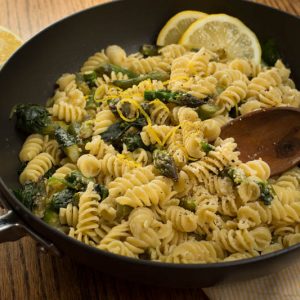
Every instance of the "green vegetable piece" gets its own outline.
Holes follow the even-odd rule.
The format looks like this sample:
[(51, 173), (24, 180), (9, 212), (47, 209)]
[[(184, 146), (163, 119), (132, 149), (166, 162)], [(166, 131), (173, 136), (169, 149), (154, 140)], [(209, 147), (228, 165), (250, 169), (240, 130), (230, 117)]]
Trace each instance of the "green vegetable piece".
[(100, 195), (101, 199), (102, 200), (103, 200), (108, 197), (109, 193), (108, 189), (103, 185), (97, 184), (96, 184), (94, 188), (95, 191)]
[(139, 52), (145, 56), (146, 57), (152, 56), (156, 56), (159, 55), (159, 51), (158, 53), (159, 48), (158, 46), (149, 44), (145, 44), (140, 47)]
[(205, 120), (211, 118), (219, 109), (220, 108), (216, 105), (207, 103), (197, 107), (199, 108), (195, 111), (197, 112), (199, 117), (201, 120)]
[(68, 204), (73, 202), (73, 198), (75, 191), (69, 188), (68, 188), (54, 194), (51, 199), (50, 205), (53, 210), (58, 213), (60, 208), (65, 208)]
[(164, 72), (159, 72), (155, 71), (147, 74), (137, 76), (139, 77), (132, 78), (125, 80), (117, 80), (113, 81), (113, 83), (114, 85), (123, 89), (126, 89), (132, 87), (133, 85), (137, 85), (141, 82), (148, 79), (152, 80), (156, 80), (165, 81), (169, 79), (169, 74)]
[(18, 200), (23, 203), (26, 207), (32, 211), (32, 210), (36, 204), (37, 205), (39, 201), (44, 201), (46, 196), (46, 190), (45, 186), (44, 181), (40, 181), (36, 183), (34, 182), (26, 183), (20, 188), (13, 191)]
[(76, 84), (80, 90), (85, 94), (83, 95), (87, 95), (90, 94), (90, 88), (88, 84), (84, 80), (83, 74), (79, 73), (76, 73), (76, 79), (75, 77), (76, 83)]
[(108, 105), (110, 110), (115, 114), (117, 114), (117, 104), (118, 104), (120, 100), (119, 98), (116, 98), (108, 100)]
[(94, 181), (94, 179), (90, 178), (86, 178), (81, 172), (77, 171), (72, 171), (72, 172), (66, 175), (65, 179), (69, 186), (70, 187), (78, 191), (82, 191), (85, 190), (89, 182)]
[(43, 219), (46, 223), (50, 225), (55, 227), (59, 227), (60, 226), (59, 217), (58, 213), (54, 211), (50, 208), (47, 208), (45, 211)]
[(154, 165), (162, 175), (172, 179), (175, 181), (178, 181), (178, 174), (176, 165), (174, 159), (169, 154), (166, 150), (158, 150), (158, 149), (153, 152), (153, 163)]
[(268, 183), (269, 182), (257, 182), (258, 185), (260, 189), (260, 198), (263, 202), (266, 205), (270, 205), (272, 201), (274, 198), (273, 194), (274, 192), (272, 188)]
[(121, 121), (117, 121), (117, 122), (113, 124), (104, 132), (100, 134), (102, 139), (106, 142), (112, 142), (121, 138), (124, 133), (131, 127), (131, 124), (126, 122)]
[(42, 106), (34, 104), (19, 104), (14, 107), (10, 115), (10, 119), (15, 113), (16, 117), (16, 124), (17, 128), (24, 132), (29, 134), (34, 133), (44, 134), (44, 135), (48, 134), (52, 135), (57, 127), (57, 125), (50, 120), (49, 114), (46, 108)]
[(203, 151), (207, 154), (211, 151), (215, 149), (215, 148), (214, 146), (210, 144), (205, 141), (201, 141), (201, 147)]
[(190, 211), (195, 212), (196, 210), (196, 204), (194, 199), (186, 198), (181, 200), (179, 205), (185, 209)]
[(89, 87), (94, 87), (95, 85), (95, 81), (97, 78), (97, 73), (94, 71), (89, 71), (84, 73), (83, 74), (83, 80), (87, 83)]
[(116, 217), (117, 221), (118, 219), (119, 221), (124, 219), (127, 218), (130, 213), (133, 209), (134, 208), (126, 205), (117, 204)]
[(44, 175), (43, 177), (48, 179), (48, 178), (52, 177), (52, 176), (55, 172), (57, 168), (57, 166), (54, 166), (48, 170)]
[(65, 153), (70, 159), (72, 162), (76, 162), (78, 159), (81, 153), (79, 148), (77, 144), (75, 143), (77, 142), (75, 137), (63, 129), (61, 128), (59, 128), (55, 130), (55, 137), (58, 143), (62, 148)]
[(128, 76), (128, 78), (133, 78), (138, 77), (138, 74), (135, 73), (129, 70), (113, 64), (104, 64), (95, 70), (98, 76), (103, 76), (104, 74), (110, 76), (112, 72), (119, 73), (121, 73)]
[(262, 45), (262, 58), (265, 63), (270, 66), (274, 66), (274, 65), (279, 58), (280, 60), (280, 54), (278, 50), (278, 47), (275, 41), (276, 40), (271, 39), (267, 41)]
[(144, 92), (144, 96), (145, 100), (152, 101), (150, 100), (158, 99), (166, 103), (173, 103), (177, 105), (191, 107), (198, 107), (203, 104), (207, 102), (207, 99), (200, 99), (190, 94), (184, 92), (176, 91), (178, 92), (173, 92), (166, 90), (165, 90), (149, 91), (149, 90)]
[[(81, 124), (77, 122), (72, 122), (69, 126), (67, 132), (68, 133), (74, 137), (75, 138), (75, 142), (78, 137), (80, 133)], [(62, 135), (64, 134), (66, 133), (62, 133)]]
[(226, 176), (230, 178), (236, 186), (240, 184), (244, 181), (245, 177), (245, 175), (238, 169), (232, 168), (228, 168), (230, 169), (226, 170)]
[(139, 148), (143, 148), (143, 149), (147, 148), (145, 144), (143, 142), (141, 138), (140, 134), (131, 134), (129, 135), (125, 135), (122, 139), (122, 143), (123, 143), (127, 146), (127, 150), (132, 152), (133, 151)]
[(62, 128), (57, 128), (55, 132), (55, 137), (59, 145), (63, 147), (68, 147), (73, 145), (76, 144), (76, 138), (72, 135)]
[(59, 128), (60, 127), (66, 131), (68, 131), (69, 125), (62, 121), (53, 121), (53, 124), (54, 122), (56, 128), (55, 129)]
[(99, 108), (99, 103), (95, 101), (95, 90), (93, 90), (91, 94), (89, 94), (87, 98), (86, 105), (85, 109), (90, 110), (88, 109), (92, 110), (96, 110), (98, 106)]
[(122, 139), (127, 130), (131, 128), (138, 128), (139, 130), (147, 124), (145, 118), (141, 117), (136, 120), (132, 122), (130, 122), (118, 121), (113, 124), (104, 132), (100, 134), (102, 139), (106, 142), (111, 143), (118, 149), (121, 149), (123, 143)]

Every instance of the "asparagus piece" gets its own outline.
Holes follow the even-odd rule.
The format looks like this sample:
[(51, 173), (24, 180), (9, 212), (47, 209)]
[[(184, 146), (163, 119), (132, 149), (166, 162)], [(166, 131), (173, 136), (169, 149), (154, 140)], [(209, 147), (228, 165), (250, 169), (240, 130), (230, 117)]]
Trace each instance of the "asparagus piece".
[(62, 148), (65, 153), (70, 159), (72, 162), (76, 162), (78, 159), (80, 155), (80, 150), (77, 144), (75, 143), (77, 142), (75, 137), (63, 129), (61, 128), (57, 128), (55, 131), (55, 137), (58, 143)]
[(153, 161), (154, 165), (162, 175), (170, 178), (177, 182), (178, 179), (178, 174), (176, 165), (174, 160), (169, 154), (166, 150), (160, 150), (156, 149), (153, 153)]
[(132, 78), (125, 80), (117, 80), (113, 81), (113, 83), (114, 85), (123, 89), (126, 89), (132, 87), (133, 85), (137, 85), (141, 82), (148, 79), (155, 80), (165, 81), (169, 79), (169, 74), (155, 71), (147, 74), (139, 75), (138, 77)]
[(201, 106), (202, 105), (206, 103), (208, 99), (200, 99), (190, 94), (184, 92), (176, 91), (178, 92), (174, 92), (167, 90), (148, 91), (150, 90), (144, 92), (144, 97), (145, 99), (150, 101), (151, 100), (158, 99), (166, 103), (173, 103), (177, 105), (184, 106), (192, 107), (192, 108)]

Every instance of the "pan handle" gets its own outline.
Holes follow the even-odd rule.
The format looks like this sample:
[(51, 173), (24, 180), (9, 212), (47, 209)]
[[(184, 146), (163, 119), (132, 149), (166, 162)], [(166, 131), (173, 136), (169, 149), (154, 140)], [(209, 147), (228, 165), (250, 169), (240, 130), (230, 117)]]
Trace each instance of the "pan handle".
[(15, 241), (20, 239), (25, 236), (31, 236), (38, 244), (40, 251), (51, 254), (57, 256), (61, 256), (61, 252), (56, 248), (54, 244), (50, 242), (39, 236), (35, 233), (25, 224), (19, 218), (14, 211), (8, 210), (4, 215), (0, 216), (0, 243), (11, 241)]
[[(11, 241), (15, 241), (20, 239), (25, 236), (31, 236), (38, 244), (39, 249), (43, 252), (51, 254), (57, 256), (61, 256), (61, 252), (56, 248), (54, 244), (41, 237), (31, 230), (18, 216), (13, 210), (11, 210), (10, 206), (7, 201), (3, 200), (3, 195), (4, 194), (0, 193), (0, 205), (7, 209), (7, 211), (4, 215), (0, 216), (0, 243)], [(1, 182), (1, 177), (0, 180)]]

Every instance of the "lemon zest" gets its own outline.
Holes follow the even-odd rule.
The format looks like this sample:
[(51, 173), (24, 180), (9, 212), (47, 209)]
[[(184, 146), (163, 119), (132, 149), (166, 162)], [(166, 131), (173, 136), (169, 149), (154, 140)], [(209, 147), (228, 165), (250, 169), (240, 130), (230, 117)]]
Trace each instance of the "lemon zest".
[[(134, 122), (139, 116), (140, 115), (139, 110), (139, 105), (135, 100), (131, 99), (121, 99), (117, 104), (116, 108), (118, 113), (121, 118), (122, 119), (127, 122)], [(121, 109), (121, 107), (123, 103), (129, 103), (135, 107), (136, 109), (137, 107), (137, 112), (135, 116), (133, 118), (129, 118), (125, 117)]]
[(170, 112), (169, 108), (160, 100), (158, 99), (156, 99), (152, 101), (148, 104), (150, 105), (154, 105), (160, 107), (164, 110), (168, 112)]
[(165, 137), (162, 143), (163, 146), (166, 142), (167, 142), (169, 138), (172, 138), (175, 134), (177, 130), (178, 129), (179, 129), (181, 125), (177, 125), (179, 126), (174, 127)]
[(137, 108), (139, 113), (135, 119), (129, 119), (125, 117), (120, 109), (119, 105), (117, 105), (117, 110), (119, 114), (122, 119), (128, 122), (132, 122), (138, 118), (139, 114), (142, 114), (145, 118), (147, 122), (148, 126), (147, 127), (147, 132), (150, 137), (152, 137), (161, 147), (163, 144), (163, 143), (152, 126), (152, 122), (150, 117), (136, 100), (129, 98), (127, 99), (122, 99), (119, 103), (121, 104), (125, 102), (127, 102), (131, 104), (136, 108)]
[(127, 164), (127, 165), (132, 166), (137, 168), (142, 166), (141, 163), (139, 163), (132, 159), (129, 155), (123, 154), (117, 154), (117, 158), (121, 161), (122, 161)]

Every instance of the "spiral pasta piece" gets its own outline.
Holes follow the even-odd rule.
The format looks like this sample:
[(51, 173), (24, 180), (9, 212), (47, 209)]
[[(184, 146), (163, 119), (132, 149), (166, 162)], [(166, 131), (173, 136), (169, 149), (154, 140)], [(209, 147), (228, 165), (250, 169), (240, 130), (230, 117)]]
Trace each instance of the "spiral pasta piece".
[(258, 76), (252, 79), (249, 84), (247, 94), (247, 98), (252, 97), (253, 97), (257, 98), (261, 92), (270, 88), (270, 87), (274, 87), (279, 85), (283, 82), (282, 81), (281, 77), (278, 70), (279, 69), (273, 68), (272, 69), (265, 71), (259, 73)]
[(128, 58), (126, 64), (129, 69), (139, 74), (144, 74), (149, 73), (154, 71), (167, 72), (170, 70), (170, 64), (165, 61), (159, 56), (152, 56), (154, 57), (140, 58)]
[(155, 179), (148, 183), (143, 185), (134, 187), (134, 188), (129, 190), (122, 196), (116, 198), (116, 202), (123, 205), (127, 205), (133, 207), (149, 206), (154, 205), (158, 205), (158, 204), (166, 201), (168, 197), (171, 193), (172, 181), (161, 176), (155, 177)]
[(110, 153), (107, 153), (104, 157), (104, 158), (100, 160), (100, 165), (99, 163), (100, 168), (99, 172), (105, 174), (110, 175), (114, 178), (123, 176), (125, 173), (139, 166), (134, 162), (130, 160), (126, 159), (125, 159), (119, 155), (115, 155)]
[(146, 126), (145, 126), (140, 134), (142, 140), (145, 145), (147, 146), (158, 143), (160, 145), (169, 144), (171, 141), (175, 133), (177, 128), (172, 126), (162, 125), (156, 125), (150, 126), (152, 125), (148, 125)]
[(142, 168), (134, 169), (128, 172), (121, 177), (116, 178), (116, 179), (108, 184), (109, 193), (109, 197), (114, 198), (124, 194), (128, 189), (132, 189), (133, 187), (143, 185), (148, 183), (154, 179), (155, 177), (152, 166)]
[(23, 162), (32, 160), (35, 157), (43, 150), (44, 138), (42, 135), (38, 134), (30, 134), (32, 135), (28, 136), (23, 145), (21, 150), (19, 154), (19, 159)]
[(248, 84), (248, 80), (247, 76), (238, 70), (230, 69), (225, 69), (215, 73), (213, 76), (218, 80), (218, 85), (220, 86), (227, 87), (233, 83), (234, 82), (240, 80), (238, 81), (243, 81)]
[(170, 113), (169, 108), (163, 103), (160, 100), (156, 99), (150, 103), (150, 117), (152, 121), (153, 122), (158, 125), (162, 125), (168, 123), (168, 121)]
[(161, 260), (165, 262), (182, 263), (210, 263), (218, 261), (217, 251), (215, 250), (214, 243), (210, 241), (187, 241), (174, 248), (170, 255), (161, 258)]
[(66, 208), (60, 208), (59, 213), (59, 218), (60, 224), (65, 225), (76, 228), (78, 221), (78, 216), (79, 212), (78, 207), (75, 206), (70, 203), (69, 203)]
[(270, 169), (269, 165), (265, 162), (263, 160), (259, 159), (260, 160), (255, 160), (249, 161), (245, 163), (239, 165), (239, 168), (242, 169), (247, 177), (252, 176), (253, 176), (257, 177), (263, 181), (267, 180), (270, 176)]
[(252, 203), (248, 203), (244, 206), (241, 206), (238, 211), (237, 214), (238, 222), (239, 220), (238, 227), (241, 229), (247, 229), (249, 228), (258, 226), (262, 224), (270, 224), (272, 221), (272, 213), (271, 208), (266, 206), (263, 204), (259, 202), (250, 202)]
[(116, 154), (116, 150), (114, 149), (112, 145), (108, 145), (103, 141), (99, 135), (95, 135), (97, 136), (93, 136), (92, 140), (85, 145), (85, 149), (92, 155), (93, 155), (98, 159), (102, 159), (107, 153)]
[(46, 136), (45, 139), (43, 147), (43, 152), (49, 153), (54, 159), (55, 163), (55, 165), (58, 165), (63, 155), (63, 151), (61, 150), (59, 145), (57, 141), (53, 139), (48, 140), (48, 136)]
[(98, 214), (98, 205), (100, 198), (100, 196), (93, 190), (94, 186), (95, 185), (91, 182), (90, 182), (87, 187), (86, 191), (80, 196), (79, 203), (78, 222), (76, 228), (76, 233), (81, 233), (86, 234), (98, 228), (99, 219)]
[(189, 211), (181, 207), (175, 206), (171, 206), (167, 208), (166, 214), (166, 218), (171, 221), (173, 225), (178, 231), (185, 232), (192, 232), (196, 230), (197, 226), (197, 219), (196, 215)]
[(240, 80), (236, 80), (238, 81), (235, 81), (226, 88), (218, 97), (216, 101), (216, 104), (221, 107), (220, 113), (221, 112), (226, 111), (230, 111), (231, 108), (234, 107), (244, 99), (246, 98), (247, 92), (247, 85), (244, 81)]
[(134, 237), (142, 241), (146, 247), (156, 247), (160, 245), (160, 239), (158, 231), (156, 231), (154, 225), (155, 221), (154, 214), (151, 209), (144, 207), (138, 207), (132, 211), (130, 215), (128, 220), (130, 229)]
[(107, 57), (111, 63), (116, 65), (123, 66), (126, 64), (127, 56), (127, 55), (124, 49), (121, 47), (117, 45), (111, 45), (106, 48), (105, 53)]
[(256, 65), (252, 62), (246, 59), (238, 58), (236, 58), (229, 63), (229, 68), (234, 69), (232, 70), (237, 70), (244, 74), (248, 77), (255, 77), (261, 71), (261, 67), (260, 65)]
[(183, 84), (183, 88), (187, 91), (192, 95), (200, 99), (206, 98), (210, 96), (213, 96), (216, 92), (217, 84), (217, 80), (216, 78), (212, 76), (208, 76), (208, 77), (201, 79), (203, 78), (200, 79), (196, 77), (191, 79), (185, 83)]
[(59, 91), (65, 92), (67, 94), (72, 91), (76, 89), (77, 88), (76, 79), (75, 81), (76, 77), (75, 74), (66, 73), (62, 75), (56, 82), (58, 86)]
[(77, 162), (77, 166), (80, 171), (84, 176), (88, 178), (95, 177), (99, 174), (100, 170), (100, 161), (94, 156), (90, 154), (85, 154), (81, 156), (80, 156)]
[(237, 146), (232, 139), (225, 139), (223, 144), (216, 147), (215, 150), (210, 151), (207, 156), (204, 157), (200, 160), (183, 167), (183, 170), (192, 176), (194, 176), (197, 180), (200, 183), (204, 182), (207, 186), (211, 175), (212, 174), (218, 175), (220, 171), (222, 171), (225, 167), (232, 166), (238, 162), (238, 152), (234, 151)]
[(108, 251), (108, 248), (110, 243), (116, 241), (120, 241), (121, 239), (125, 240), (124, 239), (130, 236), (129, 229), (129, 225), (127, 221), (125, 221), (120, 224), (113, 227), (104, 237), (100, 242), (100, 243), (97, 247), (97, 248)]
[(106, 131), (110, 125), (111, 126), (116, 120), (116, 118), (113, 113), (109, 110), (105, 110), (98, 112), (95, 118), (93, 131), (94, 129), (93, 135), (96, 136)]
[(63, 120), (67, 122), (81, 122), (86, 114), (85, 110), (71, 104), (61, 102), (57, 104), (52, 105), (54, 106), (53, 107), (50, 111), (50, 112), (53, 116), (58, 118), (59, 120)]
[(262, 251), (270, 245), (272, 237), (270, 231), (267, 227), (258, 227), (250, 231), (245, 229), (241, 230), (228, 230), (224, 229), (213, 231), (213, 240), (222, 246), (223, 249), (231, 253), (235, 253), (237, 252), (242, 253), (246, 252), (253, 253), (253, 251)]
[(36, 182), (52, 167), (54, 163), (54, 159), (53, 158), (50, 154), (42, 152), (32, 159), (27, 165), (23, 171), (20, 175), (19, 180), (21, 184), (23, 184), (27, 182)]
[(93, 71), (99, 67), (103, 64), (108, 62), (109, 60), (104, 51), (100, 51), (102, 52), (98, 52), (88, 58), (88, 59), (83, 65), (81, 68), (81, 72), (84, 72)]
[(166, 46), (165, 46), (160, 49), (159, 48), (159, 53), (163, 58), (165, 60), (170, 62), (178, 57), (179, 57), (185, 54), (187, 51), (185, 47), (181, 45), (175, 44), (171, 44)]

